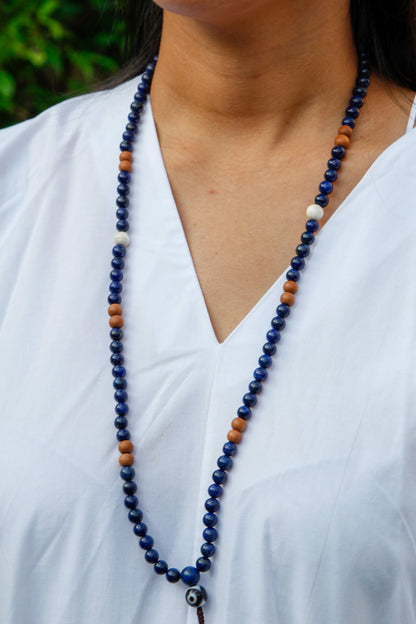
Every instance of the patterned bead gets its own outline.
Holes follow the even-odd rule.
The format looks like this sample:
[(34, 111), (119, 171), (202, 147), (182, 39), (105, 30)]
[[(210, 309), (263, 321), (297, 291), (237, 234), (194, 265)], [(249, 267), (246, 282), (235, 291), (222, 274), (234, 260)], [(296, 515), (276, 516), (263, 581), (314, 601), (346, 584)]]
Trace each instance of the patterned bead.
[(263, 386), (262, 388), (262, 383), (256, 380), (254, 380), (250, 382), (248, 388), (250, 392), (254, 394), (258, 394), (261, 393)]
[(116, 436), (118, 441), (121, 442), (119, 441), (129, 440), (130, 438), (130, 432), (126, 429), (120, 429), (119, 431), (118, 429)]
[(222, 449), (225, 455), (230, 456), (234, 456), (237, 452), (237, 446), (233, 443), (229, 441), (223, 445), (223, 449)]
[(224, 471), (220, 470), (217, 470), (213, 472), (212, 477), (213, 481), (216, 483), (221, 485), (225, 483), (227, 479), (227, 475)]
[(216, 525), (217, 523), (217, 518), (216, 514), (212, 513), (206, 513), (203, 517), (203, 523), (208, 527), (212, 527)]
[(203, 536), (206, 541), (210, 543), (216, 541), (217, 537), (218, 539), (218, 534), (216, 529), (214, 528), (206, 528), (203, 532)]
[(130, 466), (126, 466), (121, 469), (120, 474), (121, 478), (126, 481), (128, 481), (132, 480), (135, 476), (135, 469)]
[[(134, 495), (137, 490), (137, 486), (135, 482), (133, 481), (129, 481), (131, 482), (125, 482), (123, 486), (123, 492), (128, 496)], [(136, 504), (135, 508), (137, 506)]]
[(252, 393), (246, 393), (243, 397), (243, 403), (248, 407), (253, 407), (257, 402), (257, 397)]

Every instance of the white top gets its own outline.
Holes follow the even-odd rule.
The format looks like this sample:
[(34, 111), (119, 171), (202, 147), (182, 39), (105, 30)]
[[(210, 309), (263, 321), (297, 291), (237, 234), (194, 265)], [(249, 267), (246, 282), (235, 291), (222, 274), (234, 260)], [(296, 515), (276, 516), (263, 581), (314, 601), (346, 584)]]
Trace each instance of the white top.
[[(273, 366), (240, 448), (220, 506), (217, 551), (211, 571), (201, 576), (210, 598), (205, 611), (206, 624), (416, 624), (416, 328), (416, 132), (410, 131), (381, 155), (319, 234)], [(196, 611), (185, 604), (183, 583), (172, 585), (156, 575), (144, 559), (124, 509), (115, 437), (112, 377), (109, 363), (107, 299), (112, 242), (115, 229), (114, 202), (120, 138), (136, 85), (136, 79), (113, 90), (71, 100), (0, 134), (0, 620), (2, 624), (196, 624)], [(281, 276), (222, 345), (215, 338), (165, 171), (149, 106), (137, 144), (131, 196), (131, 239), (124, 282), (125, 352), (129, 383), (129, 426), (135, 446), (139, 502), (160, 556), (178, 569), (194, 564), (201, 544), (203, 503), (232, 419), (250, 380), (286, 277)]]

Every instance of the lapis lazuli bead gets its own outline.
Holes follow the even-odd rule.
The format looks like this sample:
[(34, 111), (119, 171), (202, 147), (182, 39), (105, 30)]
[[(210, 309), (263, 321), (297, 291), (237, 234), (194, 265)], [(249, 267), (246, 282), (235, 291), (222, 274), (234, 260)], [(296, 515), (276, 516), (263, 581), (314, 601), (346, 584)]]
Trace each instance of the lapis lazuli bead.
[(130, 509), (136, 508), (138, 505), (138, 499), (137, 497), (133, 495), (130, 495), (125, 497), (124, 502), (125, 506)]
[[(262, 383), (256, 380), (254, 380), (250, 382), (248, 388), (250, 392), (254, 394), (258, 394), (261, 393), (263, 386), (262, 388)], [(268, 354), (271, 355), (271, 353)]]
[(118, 377), (113, 380), (113, 385), (115, 389), (125, 389), (127, 386), (127, 380), (123, 377)]
[(291, 268), (286, 272), (286, 276), (287, 280), (291, 281), (295, 281), (295, 282), (299, 281), (300, 277), (300, 273), (295, 269)]
[(170, 568), (166, 573), (166, 579), (171, 583), (175, 583), (179, 581), (181, 577), (180, 576), (180, 571), (175, 568)]
[(310, 255), (310, 249), (308, 245), (304, 244), (301, 244), (296, 247), (296, 252), (298, 256), (304, 258)]
[(331, 153), (334, 158), (343, 159), (346, 153), (346, 149), (343, 146), (339, 145), (337, 145), (332, 148)]
[(217, 518), (216, 514), (212, 513), (206, 513), (203, 517), (203, 523), (208, 527), (214, 527), (217, 523)]
[(313, 233), (317, 232), (319, 229), (319, 223), (318, 221), (314, 219), (311, 219), (307, 221), (305, 225), (306, 230)]
[(117, 281), (118, 282), (111, 282), (109, 288), (110, 292), (114, 293), (119, 294), (122, 292), (122, 285), (121, 283)]
[(228, 441), (230, 442), (226, 442), (223, 446), (223, 451), (225, 455), (230, 456), (234, 456), (237, 452), (237, 445), (233, 442)]
[(266, 342), (263, 346), (263, 351), (266, 355), (270, 355), (271, 356), (275, 354), (277, 349), (275, 344), (274, 343)]
[(220, 502), (216, 499), (210, 498), (205, 501), (205, 508), (208, 512), (213, 513), (215, 513), (220, 507)]
[(126, 417), (122, 416), (117, 416), (117, 417), (114, 421), (114, 426), (118, 429), (125, 429), (128, 425), (128, 421)]
[(119, 257), (124, 257), (126, 253), (126, 249), (124, 245), (123, 245), (118, 244), (114, 246), (112, 251), (114, 256)]
[(201, 554), (206, 557), (212, 557), (215, 553), (216, 547), (215, 549), (215, 544), (206, 542), (207, 543), (202, 544), (201, 549)]
[(125, 151), (129, 151), (132, 152), (133, 150), (133, 143), (129, 141), (125, 141), (123, 140), (120, 144), (120, 150), (121, 152)]
[(363, 98), (367, 95), (367, 89), (364, 87), (360, 87), (358, 86), (353, 89), (353, 95), (356, 96)]
[(243, 405), (239, 407), (237, 411), (237, 415), (245, 420), (248, 420), (251, 416), (251, 409), (247, 405)]
[(220, 469), (223, 470), (229, 470), (231, 469), (233, 465), (233, 461), (232, 460), (229, 456), (225, 455), (221, 455), (217, 460), (217, 464)]
[(145, 556), (145, 560), (149, 563), (153, 564), (157, 562), (159, 558), (159, 554), (157, 550), (153, 549), (148, 549), (150, 550), (147, 550), (144, 556)]
[(167, 562), (163, 560), (158, 560), (154, 565), (154, 571), (159, 575), (164, 575), (166, 574), (168, 570), (168, 566)]
[(120, 471), (120, 475), (123, 480), (125, 481), (129, 481), (133, 479), (135, 475), (135, 471), (133, 467), (129, 466), (124, 466)]
[(126, 371), (125, 367), (120, 365), (117, 365), (112, 368), (112, 375), (115, 377), (125, 377), (126, 373)]
[(275, 344), (279, 342), (281, 338), (281, 334), (276, 329), (272, 329), (267, 332), (266, 336), (269, 342)]
[(146, 524), (145, 523), (140, 521), (140, 522), (136, 524), (133, 528), (133, 531), (137, 537), (142, 537), (146, 536), (147, 532), (148, 529)]
[(305, 266), (305, 262), (302, 257), (301, 259), (299, 256), (295, 256), (291, 261), (291, 266), (295, 269), (299, 271), (303, 269)]
[(131, 179), (131, 178), (130, 174), (126, 171), (120, 171), (117, 177), (119, 182), (122, 184), (126, 185), (130, 183)]
[[(135, 100), (130, 104), (130, 108), (132, 112), (137, 114), (141, 112), (143, 108), (143, 104), (144, 98), (141, 98), (141, 101), (137, 101), (136, 98), (137, 94), (134, 95)], [(134, 117), (129, 115), (129, 119), (138, 119), (138, 114)]]
[(126, 402), (128, 399), (128, 393), (124, 390), (118, 389), (114, 394), (114, 398), (116, 402)]
[(218, 539), (218, 534), (216, 529), (211, 527), (212, 528), (205, 528), (203, 532), (203, 536), (206, 541), (210, 543), (216, 541), (217, 537)]
[(320, 189), (321, 193), (328, 195), (329, 194), (333, 191), (333, 186), (331, 182), (325, 179), (325, 180), (321, 182), (319, 186), (319, 191)]
[(117, 439), (119, 442), (130, 439), (130, 432), (126, 429), (120, 429), (122, 430), (118, 430), (116, 434)]
[(108, 300), (109, 304), (112, 304), (116, 303), (120, 304), (122, 300), (122, 298), (120, 294), (114, 293), (110, 293), (109, 297), (108, 295)]
[(258, 361), (259, 365), (264, 368), (269, 368), (272, 364), (272, 360), (271, 356), (265, 355), (265, 354), (261, 356), (260, 357)]
[(350, 105), (354, 107), (360, 108), (363, 106), (364, 102), (363, 98), (359, 96), (354, 95), (350, 100)]
[(135, 482), (133, 481), (129, 481), (131, 482), (125, 482), (123, 486), (123, 491), (127, 496), (135, 494), (135, 493), (137, 490), (137, 486)]
[[(290, 314), (290, 308), (288, 305), (284, 304), (280, 304), (276, 309), (277, 314), (282, 317), (285, 318), (287, 318)], [(297, 257), (296, 257), (297, 259), (301, 260), (303, 260)]]
[(130, 142), (134, 141), (135, 138), (134, 133), (127, 130), (125, 130), (122, 135), (123, 139), (126, 141), (130, 141)]
[(286, 325), (286, 321), (280, 315), (276, 315), (278, 316), (273, 317), (271, 321), (272, 328), (276, 330), (280, 331), (284, 329)]
[(213, 481), (218, 484), (222, 484), (226, 482), (227, 478), (227, 474), (222, 470), (217, 470), (213, 472), (212, 477)]
[(116, 204), (117, 206), (126, 208), (128, 207), (130, 202), (128, 197), (124, 195), (119, 195), (116, 200)]
[(137, 508), (133, 509), (131, 509), (128, 514), (128, 518), (131, 523), (135, 524), (140, 523), (143, 517), (143, 514), (141, 510)]
[(211, 567), (211, 561), (208, 559), (204, 557), (199, 557), (196, 562), (196, 566), (199, 572), (207, 572)]
[(119, 220), (125, 220), (129, 218), (129, 211), (125, 208), (118, 208), (116, 212), (116, 215)]
[(360, 87), (364, 87), (367, 88), (370, 84), (370, 79), (367, 77), (360, 77), (362, 78), (358, 78), (356, 82), (356, 85)]
[(115, 353), (119, 353), (123, 351), (123, 343), (120, 341), (115, 340), (111, 342), (110, 346), (110, 350)]
[(113, 257), (111, 261), (111, 265), (114, 269), (118, 269), (121, 270), (124, 268), (125, 264), (124, 260), (122, 258), (118, 257)]
[(246, 393), (243, 397), (243, 403), (248, 407), (253, 407), (257, 402), (257, 397), (252, 393)]
[(359, 117), (360, 112), (359, 108), (355, 106), (348, 106), (346, 109), (346, 115), (351, 117), (355, 119)]
[(122, 416), (126, 416), (128, 414), (129, 410), (128, 404), (124, 402), (119, 402), (121, 403), (117, 403), (115, 407), (115, 411), (118, 415)]
[(112, 328), (110, 332), (110, 337), (114, 340), (122, 340), (124, 333), (120, 328)]
[(116, 223), (116, 227), (118, 231), (125, 232), (127, 232), (129, 229), (129, 224), (127, 220), (125, 219), (119, 219)]
[(336, 158), (330, 158), (327, 163), (327, 165), (330, 170), (334, 170), (337, 171), (340, 169), (341, 165), (342, 164), (340, 159)]
[(315, 241), (315, 237), (313, 233), (309, 232), (305, 231), (307, 232), (302, 233), (301, 238), (301, 242), (308, 245), (312, 245)]
[(354, 129), (355, 125), (355, 119), (349, 116), (345, 116), (342, 121), (342, 125), (347, 125)]
[(337, 172), (333, 169), (327, 169), (324, 174), (325, 179), (332, 183), (336, 181), (338, 176)]
[(126, 124), (125, 129), (130, 131), (134, 133), (135, 135), (138, 131), (138, 127), (136, 123), (130, 121)]
[(218, 498), (222, 496), (223, 490), (221, 486), (221, 485), (214, 483), (209, 486), (208, 491), (209, 495), (213, 498)]
[[(263, 368), (259, 367), (254, 370), (253, 374), (254, 378), (258, 381), (263, 382), (267, 379), (268, 375), (268, 372)], [(274, 331), (276, 330), (272, 330), (270, 331)]]
[(198, 583), (200, 578), (200, 575), (198, 571), (195, 567), (191, 566), (186, 566), (181, 572), (181, 580), (187, 585), (192, 586)]
[(139, 544), (142, 549), (147, 550), (151, 549), (154, 545), (154, 541), (153, 537), (149, 535), (145, 535), (139, 540)]
[(327, 195), (323, 193), (319, 193), (321, 194), (316, 195), (314, 199), (314, 202), (322, 207), (326, 207), (328, 204), (329, 200)]

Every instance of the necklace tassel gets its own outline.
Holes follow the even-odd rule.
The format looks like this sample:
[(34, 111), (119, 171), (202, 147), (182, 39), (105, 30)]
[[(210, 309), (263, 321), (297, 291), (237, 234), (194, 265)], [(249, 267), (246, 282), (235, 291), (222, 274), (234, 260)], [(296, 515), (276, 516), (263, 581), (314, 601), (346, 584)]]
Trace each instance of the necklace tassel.
[(198, 607), (197, 610), (198, 624), (205, 624), (204, 613), (203, 614), (203, 609), (202, 607)]

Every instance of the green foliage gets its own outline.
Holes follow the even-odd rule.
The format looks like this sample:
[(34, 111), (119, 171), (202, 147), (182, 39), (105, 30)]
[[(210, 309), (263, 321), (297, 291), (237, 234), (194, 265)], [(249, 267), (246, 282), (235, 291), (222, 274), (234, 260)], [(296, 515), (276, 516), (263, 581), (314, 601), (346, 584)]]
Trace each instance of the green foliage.
[(122, 62), (122, 53), (124, 45), (125, 21), (116, 13), (115, 0), (0, 0), (0, 127), (28, 118), (70, 95), (82, 93), (92, 88), (117, 70)]

